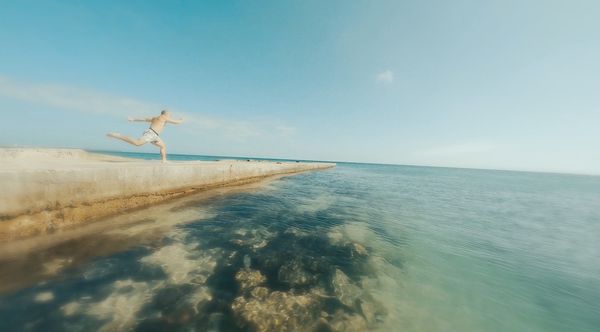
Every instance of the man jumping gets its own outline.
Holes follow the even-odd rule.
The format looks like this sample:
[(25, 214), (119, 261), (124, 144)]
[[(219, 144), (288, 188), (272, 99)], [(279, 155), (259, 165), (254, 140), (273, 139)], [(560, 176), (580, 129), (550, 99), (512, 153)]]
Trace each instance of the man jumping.
[(183, 119), (175, 120), (170, 117), (170, 112), (166, 110), (162, 110), (159, 116), (155, 117), (138, 119), (129, 117), (128, 120), (131, 122), (150, 122), (150, 126), (149, 129), (145, 130), (139, 139), (134, 139), (119, 133), (112, 132), (107, 134), (107, 136), (119, 139), (136, 146), (140, 146), (147, 143), (151, 143), (160, 148), (160, 151), (162, 162), (166, 162), (166, 147), (159, 135), (163, 130), (166, 123), (179, 124), (183, 122)]

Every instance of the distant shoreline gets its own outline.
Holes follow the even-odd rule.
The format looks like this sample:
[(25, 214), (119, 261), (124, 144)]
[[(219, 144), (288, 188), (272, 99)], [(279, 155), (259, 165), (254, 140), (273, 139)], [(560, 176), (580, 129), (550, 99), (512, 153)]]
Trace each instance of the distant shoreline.
[[(466, 167), (435, 165), (411, 164), (379, 163), (377, 162), (365, 162), (330, 160), (297, 159), (281, 158), (257, 157), (219, 156), (221, 155), (202, 155), (182, 153), (174, 153), (169, 156), (182, 156), (191, 157), (191, 160), (206, 160), (201, 158), (213, 159), (254, 160), (272, 161), (291, 162), (310, 162), (361, 165), (387, 166), (396, 167), (412, 167), (452, 169), (457, 170), (490, 171), (488, 172), (511, 172), (520, 173), (543, 174), (574, 176), (586, 176), (599, 177), (600, 173), (596, 174), (592, 173), (582, 173), (551, 171), (532, 170), (522, 169), (508, 169), (488, 168)], [(141, 152), (119, 151), (106, 150), (86, 149), (84, 150), (94, 153), (100, 153), (114, 155), (126, 155), (131, 154), (152, 156), (157, 160), (161, 158), (158, 153)]]
[[(303, 159), (285, 158), (257, 157), (206, 155), (183, 153), (169, 153), (170, 158), (181, 156), (192, 157), (187, 160), (212, 160), (216, 159), (249, 160), (275, 161), (286, 162), (332, 163), (337, 164), (362, 165), (389, 166), (394, 167), (412, 167), (435, 168), (462, 170), (487, 171), (494, 172), (514, 172), (519, 173), (544, 174), (572, 176), (600, 177), (600, 173), (582, 173), (565, 171), (537, 170), (509, 168), (504, 169), (498, 168), (489, 168), (458, 166), (432, 165), (403, 163), (369, 162), (334, 160), (323, 160)], [(66, 147), (64, 148), (47, 148), (50, 149), (80, 149), (91, 153), (102, 154), (106, 154), (115, 156), (124, 155), (140, 155), (153, 156), (147, 160), (159, 160), (161, 156), (157, 153), (145, 152), (123, 151), (99, 149), (86, 149)], [(46, 149), (46, 148), (30, 146), (6, 146), (0, 145), (0, 149), (9, 148), (40, 149)]]

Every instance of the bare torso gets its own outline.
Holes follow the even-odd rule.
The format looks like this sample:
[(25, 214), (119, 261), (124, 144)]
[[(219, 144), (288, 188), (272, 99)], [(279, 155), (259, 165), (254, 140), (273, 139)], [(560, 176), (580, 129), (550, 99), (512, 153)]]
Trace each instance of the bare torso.
[(160, 134), (164, 128), (164, 127), (166, 124), (166, 117), (159, 116), (151, 119), (151, 121), (150, 128), (158, 134)]

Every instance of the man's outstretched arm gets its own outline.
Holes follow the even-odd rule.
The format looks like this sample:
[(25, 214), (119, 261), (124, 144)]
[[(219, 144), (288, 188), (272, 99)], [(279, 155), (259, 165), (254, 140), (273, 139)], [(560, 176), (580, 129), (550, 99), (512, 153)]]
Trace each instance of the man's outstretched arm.
[(183, 118), (178, 119), (178, 120), (170, 118), (166, 120), (166, 122), (174, 124), (179, 124), (183, 122)]
[(152, 118), (138, 118), (128, 117), (128, 121), (133, 122), (151, 122), (152, 120)]

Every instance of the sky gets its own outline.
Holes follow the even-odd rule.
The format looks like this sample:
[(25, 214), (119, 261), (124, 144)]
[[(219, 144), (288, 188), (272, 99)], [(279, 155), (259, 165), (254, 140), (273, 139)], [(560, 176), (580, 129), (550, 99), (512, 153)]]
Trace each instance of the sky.
[(126, 122), (128, 116), (152, 116), (165, 107), (186, 121), (178, 126), (168, 126), (163, 134), (169, 153), (323, 160), (600, 174), (600, 1), (507, 0), (489, 1), (26, 1), (2, 1), (0, 19), (0, 146), (33, 146), (157, 152), (152, 145), (136, 148), (104, 136), (109, 130), (139, 137), (147, 124)]

